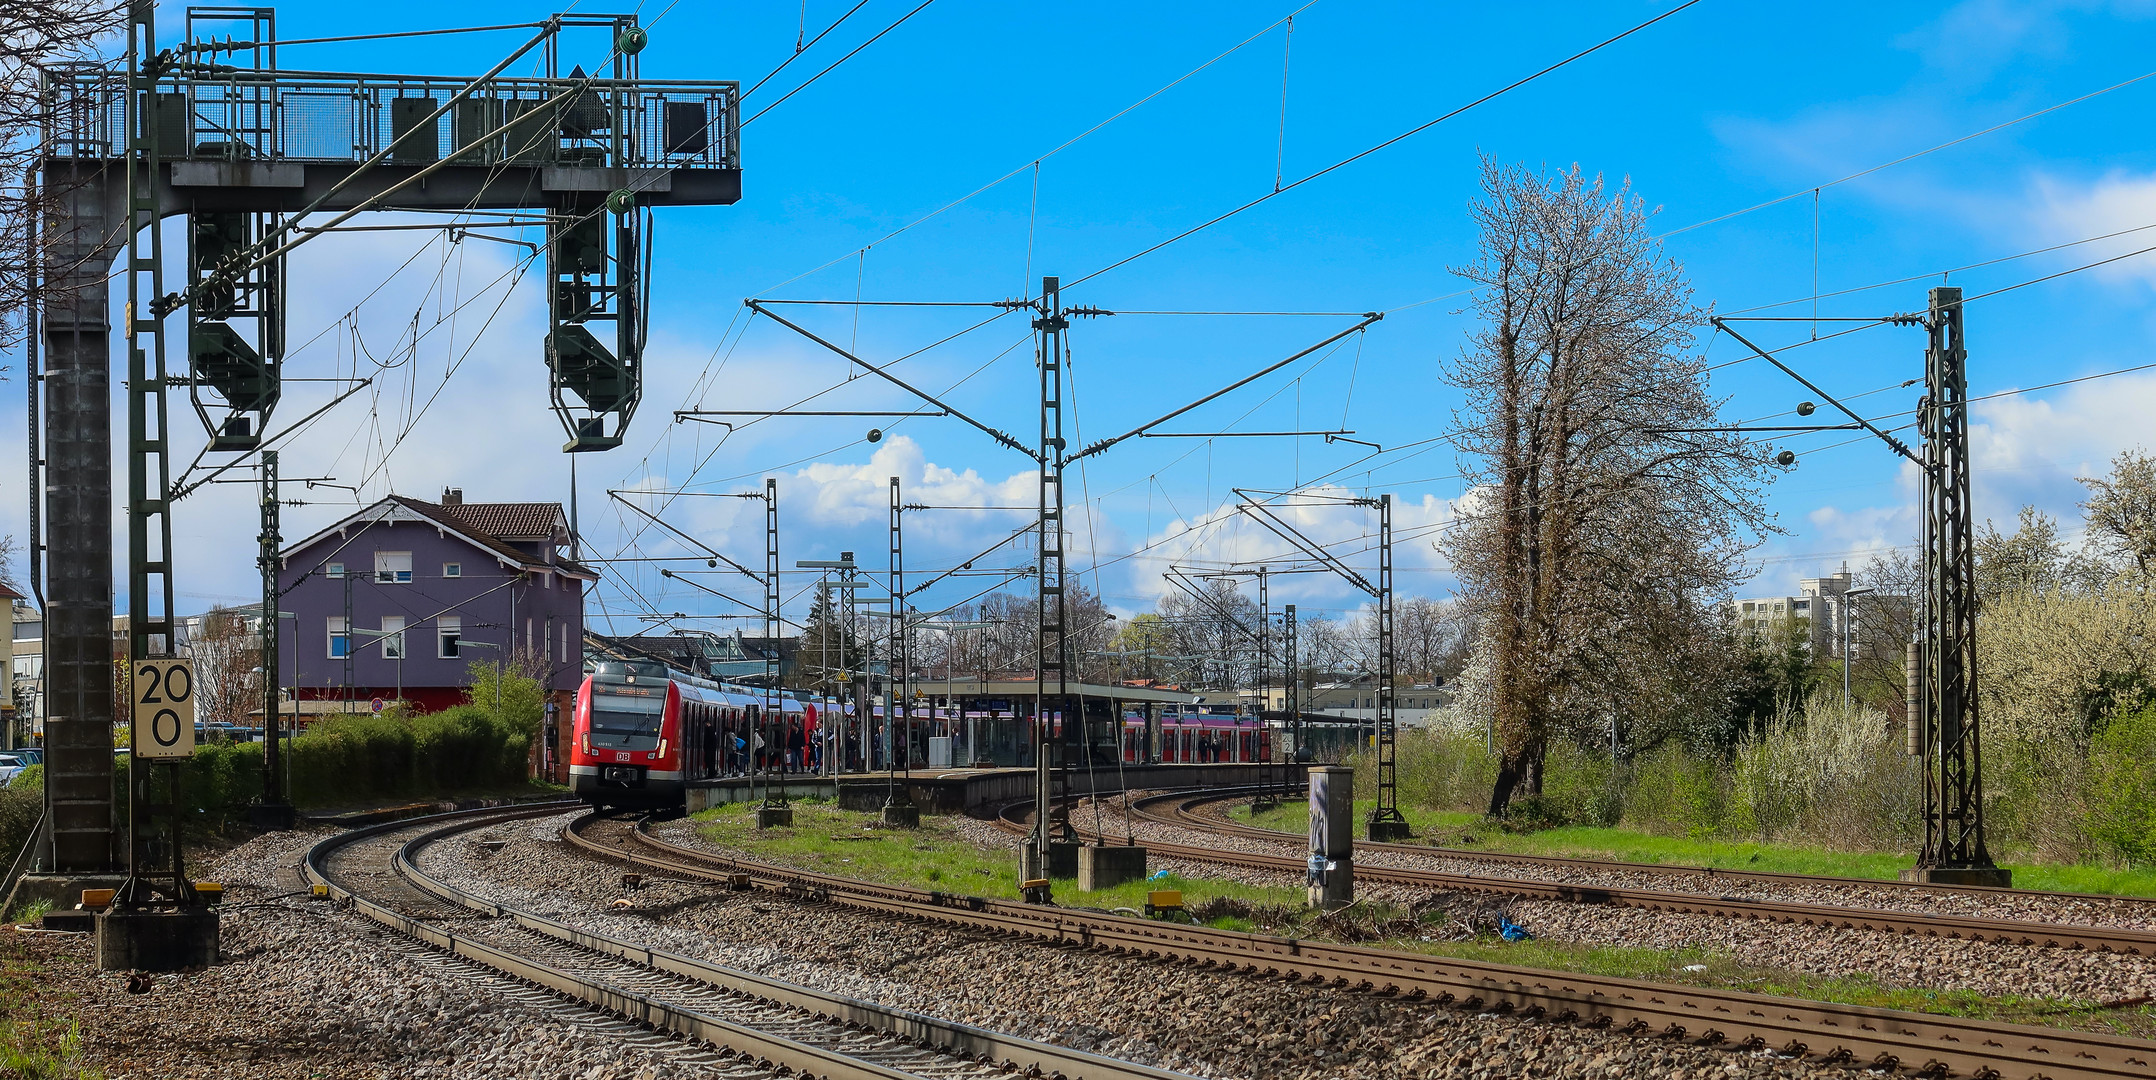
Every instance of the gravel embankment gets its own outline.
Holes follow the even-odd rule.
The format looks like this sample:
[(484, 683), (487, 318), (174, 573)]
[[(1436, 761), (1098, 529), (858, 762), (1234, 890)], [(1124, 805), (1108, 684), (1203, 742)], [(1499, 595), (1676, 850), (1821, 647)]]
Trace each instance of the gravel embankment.
[[(454, 884), (571, 925), (851, 996), (1203, 1076), (1264, 1078), (1604, 1078), (1842, 1078), (1845, 1071), (1755, 1054), (1660, 1046), (1609, 1033), (1442, 1010), (1362, 995), (983, 936), (833, 906), (792, 903), (764, 893), (728, 894), (706, 884), (651, 878), (632, 896), (623, 895), (619, 867), (581, 857), (557, 839), (566, 817), (502, 827), (439, 845), (420, 856), (422, 866)], [(669, 838), (715, 850), (679, 821), (661, 827)], [(480, 839), (508, 841), (496, 854)]]
[(171, 1077), (294, 1080), (317, 1078), (499, 1077), (538, 1080), (667, 1080), (714, 1077), (770, 1077), (770, 1071), (722, 1064), (708, 1052), (593, 1014), (400, 938), (365, 917), (324, 902), (270, 896), (302, 888), (290, 867), (325, 831), (265, 835), (210, 862), (197, 872), (228, 887), (221, 929), (222, 962), (206, 970), (155, 976), (147, 994), (128, 994), (128, 972), (96, 972), (88, 935), (38, 935), (32, 945), (54, 979), (78, 996), (66, 1007), (82, 1027), (84, 1063), (112, 1080), (163, 1080)]
[[(1857, 929), (1831, 929), (1548, 900), (1519, 900), (1504, 904), (1512, 919), (1545, 940), (1660, 949), (1697, 948), (1731, 955), (1742, 964), (1835, 977), (1869, 977), (1888, 987), (1970, 990), (1989, 995), (2044, 996), (2087, 1002), (2121, 1001), (2156, 994), (2156, 958), (1901, 935)], [(1156, 823), (1140, 818), (1131, 824), (1139, 839), (1265, 854), (1301, 854), (1298, 846)], [(1293, 885), (1298, 876), (1198, 863), (1195, 874), (1261, 885)], [(1363, 865), (1392, 865), (1418, 869), (1457, 869), (1434, 864), (1460, 861), (1387, 853), (1369, 854)], [(1476, 863), (1477, 876), (1521, 876), (1516, 868)], [(1357, 892), (1398, 902), (1399, 887), (1378, 885)], [(1114, 829), (1122, 828), (1119, 801), (1102, 807)], [(1749, 895), (1762, 899), (1781, 898), (1760, 892), (1755, 882)], [(1586, 881), (1539, 874), (1537, 880)], [(1809, 890), (1820, 895), (1844, 895), (1825, 888)]]

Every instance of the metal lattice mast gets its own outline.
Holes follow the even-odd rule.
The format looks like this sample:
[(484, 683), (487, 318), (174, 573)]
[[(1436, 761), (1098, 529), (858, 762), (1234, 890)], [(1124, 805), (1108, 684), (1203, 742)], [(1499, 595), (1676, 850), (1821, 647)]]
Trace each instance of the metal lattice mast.
[[(774, 735), (780, 760), (784, 762), (786, 731), (785, 713), (780, 703), (780, 683), (782, 668), (780, 645), (780, 566), (777, 480), (767, 477), (764, 495), (766, 506), (766, 557), (763, 577), (764, 591), (764, 618), (766, 655), (764, 720), (768, 726), (773, 716), (779, 717)], [(783, 782), (774, 790), (767, 781), (764, 807), (783, 810), (789, 805)]]
[(278, 609), (281, 602), (278, 573), (281, 546), (278, 451), (266, 450), (261, 453), (261, 529), (258, 539), (258, 562), (262, 580), (262, 607), (259, 628), (265, 731), (263, 805), (284, 806), (287, 801), (283, 783), (282, 715), (279, 679), (279, 634)]
[(1067, 785), (1067, 762), (1053, 734), (1048, 708), (1064, 709), (1068, 675), (1064, 593), (1065, 576), (1063, 463), (1065, 458), (1061, 393), (1063, 340), (1068, 321), (1060, 307), (1060, 283), (1057, 277), (1044, 277), (1036, 320), (1040, 397), (1038, 534), (1036, 547), (1037, 629), (1035, 657), (1036, 815), (1030, 840), (1044, 874), (1049, 866), (1049, 843), (1074, 839), (1068, 819), (1056, 803), (1059, 788)]
[(1368, 831), (1373, 842), (1401, 839), (1409, 835), (1408, 823), (1399, 809), (1396, 772), (1396, 713), (1393, 552), (1392, 547), (1392, 498), (1389, 493), (1379, 496), (1379, 562), (1377, 586), (1378, 682), (1377, 737), (1378, 777), (1377, 804), (1368, 821)]
[(1926, 743), (1925, 840), (1916, 871), (1970, 871), (1997, 874), (1984, 837), (1979, 723), (1975, 690), (1975, 568), (1969, 449), (1967, 376), (1961, 288), (1944, 286), (1930, 289), (1926, 362), (1926, 398), (1919, 414), (1925, 420), (1924, 555), (1923, 666), (1919, 701), (1930, 736)]
[(1290, 760), (1300, 760), (1303, 756), (1297, 652), (1297, 607), (1293, 604), (1286, 604), (1283, 611), (1283, 628), (1284, 710), (1286, 714), (1286, 728), (1290, 732), (1289, 748), (1293, 756)]
[[(126, 118), (124, 261), (128, 300), (125, 315), (128, 362), (129, 497), (128, 502), (130, 671), (146, 658), (175, 654), (170, 509), (170, 435), (167, 404), (166, 340), (157, 301), (162, 297), (162, 246), (157, 189), (161, 134), (170, 113), (178, 135), (186, 133), (185, 96), (158, 94), (159, 75), (168, 58), (157, 53), (153, 3), (129, 4), (128, 87)], [(192, 889), (183, 876), (176, 842), (165, 852), (156, 851), (150, 819), (148, 768), (129, 769), (129, 876), (121, 902), (146, 903), (161, 884), (172, 898), (192, 903)], [(173, 765), (167, 784), (167, 809), (176, 817), (178, 767)]]
[(908, 680), (910, 660), (910, 632), (904, 604), (903, 511), (900, 477), (892, 476), (889, 483), (889, 539), (888, 584), (891, 599), (892, 641), (890, 651), (892, 698), (895, 707), (886, 711), (887, 763), (890, 778), (886, 806), (910, 805), (910, 790), (899, 781), (899, 759), (904, 756), (906, 779), (910, 785), (911, 724)]
[[(1254, 711), (1260, 735), (1265, 732), (1265, 715), (1269, 701), (1271, 663), (1270, 640), (1271, 613), (1268, 588), (1269, 568), (1263, 564), (1258, 569), (1258, 599), (1260, 614), (1257, 623), (1257, 661), (1254, 681), (1256, 685), (1256, 707)], [(1258, 782), (1259, 794), (1253, 805), (1269, 802), (1272, 783), (1271, 752), (1260, 753)]]

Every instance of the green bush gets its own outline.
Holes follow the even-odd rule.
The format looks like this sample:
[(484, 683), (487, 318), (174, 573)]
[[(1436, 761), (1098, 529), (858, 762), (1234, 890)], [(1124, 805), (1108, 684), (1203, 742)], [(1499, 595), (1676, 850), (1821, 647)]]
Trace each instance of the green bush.
[(0, 791), (0, 862), (10, 863), (26, 842), (42, 811), (43, 790), (41, 766), (32, 766), (16, 776), (14, 782)]
[[(1405, 804), (1441, 810), (1478, 812), (1486, 808), (1496, 774), (1497, 762), (1478, 735), (1433, 729), (1402, 730), (1396, 744), (1397, 777), (1401, 799)], [(1375, 778), (1373, 773), (1370, 790), (1374, 793)]]
[(1732, 788), (1729, 765), (1714, 757), (1697, 754), (1678, 744), (1666, 744), (1633, 763), (1623, 807), (1623, 819), (1629, 825), (1650, 833), (1703, 837), (1721, 832), (1729, 824)]
[(2118, 715), (2096, 733), (2089, 746), (2085, 818), (2087, 836), (2108, 858), (2136, 863), (2156, 863), (2156, 707)]

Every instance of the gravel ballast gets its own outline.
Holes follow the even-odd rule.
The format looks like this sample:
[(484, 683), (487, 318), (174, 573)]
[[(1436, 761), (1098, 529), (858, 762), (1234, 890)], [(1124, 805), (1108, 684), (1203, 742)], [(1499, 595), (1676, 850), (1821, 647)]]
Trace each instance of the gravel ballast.
[[(1841, 1077), (1841, 1070), (1759, 1054), (1660, 1046), (1609, 1033), (1407, 1004), (1355, 993), (975, 935), (943, 926), (915, 924), (834, 905), (799, 904), (763, 893), (729, 894), (708, 885), (649, 875), (634, 895), (623, 894), (619, 867), (580, 856), (557, 839), (566, 817), (509, 825), (438, 845), (420, 856), (428, 872), (501, 903), (596, 932), (879, 1003), (1203, 1076), (1264, 1078), (1467, 1077)], [(660, 826), (666, 838), (716, 851), (682, 821)], [(507, 840), (496, 853), (480, 840)]]
[(225, 883), (220, 963), (205, 970), (154, 976), (147, 993), (128, 994), (129, 972), (96, 972), (88, 935), (22, 935), (51, 978), (78, 996), (67, 1006), (82, 1028), (82, 1063), (112, 1080), (164, 1080), (172, 1077), (292, 1080), (315, 1078), (497, 1077), (542, 1080), (686, 1080), (691, 1077), (770, 1077), (770, 1070), (725, 1064), (709, 1051), (592, 1013), (411, 942), (359, 914), (326, 902), (269, 896), (302, 888), (291, 867), (326, 831), (264, 835), (201, 866), (202, 876)]

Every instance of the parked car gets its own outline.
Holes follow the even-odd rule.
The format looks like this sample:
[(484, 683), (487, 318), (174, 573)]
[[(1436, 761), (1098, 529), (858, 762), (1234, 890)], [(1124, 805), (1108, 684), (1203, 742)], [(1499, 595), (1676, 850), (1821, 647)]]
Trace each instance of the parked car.
[(38, 747), (19, 747), (8, 750), (0, 750), (0, 752), (9, 755), (22, 759), (26, 765), (38, 765), (43, 763), (43, 749)]
[(22, 758), (11, 753), (0, 754), (0, 788), (11, 784), (16, 775), (20, 774), (29, 764)]

